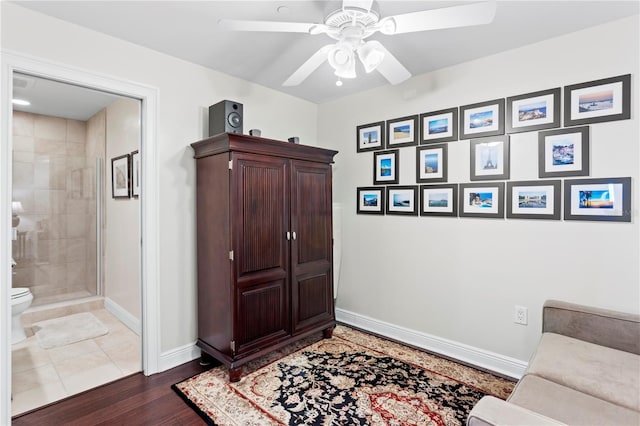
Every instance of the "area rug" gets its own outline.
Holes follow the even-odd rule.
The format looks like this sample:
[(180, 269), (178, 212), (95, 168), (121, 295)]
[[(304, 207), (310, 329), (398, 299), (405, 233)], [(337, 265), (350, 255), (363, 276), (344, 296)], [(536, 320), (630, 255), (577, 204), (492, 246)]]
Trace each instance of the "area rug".
[(338, 325), (331, 339), (300, 342), (289, 349), (292, 353), (274, 353), (263, 359), (247, 364), (241, 381), (229, 384), (227, 368), (219, 366), (173, 385), (173, 389), (209, 424), (218, 425), (464, 425), (468, 413), (478, 400), (488, 394), (504, 399), (513, 391), (513, 382), (448, 360), (343, 326)]
[(66, 345), (107, 334), (109, 330), (96, 316), (89, 312), (84, 312), (38, 322), (33, 324), (32, 328), (42, 348), (49, 349)]

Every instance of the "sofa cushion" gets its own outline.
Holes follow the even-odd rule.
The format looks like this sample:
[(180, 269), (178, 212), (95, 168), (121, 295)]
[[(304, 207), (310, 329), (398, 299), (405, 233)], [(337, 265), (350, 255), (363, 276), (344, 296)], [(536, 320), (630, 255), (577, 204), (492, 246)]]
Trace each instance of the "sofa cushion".
[(508, 402), (562, 422), (569, 425), (629, 425), (638, 426), (640, 422), (640, 413), (602, 400), (531, 374), (527, 374), (519, 382), (509, 398)]
[(640, 356), (630, 353), (586, 342), (569, 337), (553, 333), (543, 333), (542, 337), (536, 351), (529, 364), (527, 374), (535, 375), (575, 390), (636, 411), (640, 411)]

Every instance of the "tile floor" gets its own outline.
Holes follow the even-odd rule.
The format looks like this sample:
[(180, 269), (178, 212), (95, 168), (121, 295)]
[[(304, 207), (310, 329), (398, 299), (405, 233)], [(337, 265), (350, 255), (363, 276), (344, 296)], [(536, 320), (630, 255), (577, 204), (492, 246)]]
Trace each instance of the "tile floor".
[(16, 415), (142, 370), (141, 369), (141, 338), (105, 309), (95, 309), (90, 311), (109, 329), (109, 333), (99, 337), (59, 347), (48, 349), (41, 348), (35, 335), (32, 335), (25, 340), (12, 346), (12, 415)]

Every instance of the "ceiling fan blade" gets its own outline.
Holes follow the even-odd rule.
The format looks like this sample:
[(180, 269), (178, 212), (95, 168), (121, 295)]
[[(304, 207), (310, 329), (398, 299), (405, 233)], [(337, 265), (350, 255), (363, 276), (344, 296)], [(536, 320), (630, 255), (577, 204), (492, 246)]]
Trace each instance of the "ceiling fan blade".
[(228, 19), (222, 19), (218, 21), (219, 27), (224, 30), (237, 31), (275, 32), (309, 33), (316, 34), (323, 32), (326, 26), (322, 24), (311, 23), (291, 22), (263, 21), (240, 20)]
[(373, 0), (343, 0), (343, 9), (346, 8), (355, 8), (362, 9), (368, 11), (370, 10), (372, 6)]
[(327, 60), (329, 50), (335, 45), (330, 44), (324, 46), (317, 51), (290, 76), (283, 84), (283, 86), (295, 86), (301, 83), (314, 71), (323, 63)]
[(496, 10), (496, 0), (485, 2), (459, 6), (415, 12), (392, 16), (385, 18), (379, 23), (380, 31), (384, 34), (397, 34), (449, 28), (487, 24), (491, 22), (494, 18)]
[(372, 40), (367, 43), (375, 44), (375, 47), (384, 53), (384, 57), (381, 63), (377, 66), (376, 70), (380, 72), (393, 86), (400, 83), (411, 77), (411, 73), (380, 43), (374, 40)]

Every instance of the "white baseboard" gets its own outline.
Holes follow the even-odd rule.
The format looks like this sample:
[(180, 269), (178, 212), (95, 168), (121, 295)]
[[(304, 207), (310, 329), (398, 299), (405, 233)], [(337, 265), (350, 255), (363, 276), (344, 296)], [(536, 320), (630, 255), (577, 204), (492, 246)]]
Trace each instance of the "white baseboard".
[(191, 361), (200, 357), (200, 350), (195, 343), (185, 345), (162, 353), (160, 354), (159, 367), (159, 372), (165, 371)]
[(119, 305), (111, 299), (106, 296), (104, 300), (104, 305), (105, 309), (115, 316), (120, 321), (124, 324), (135, 333), (139, 336), (141, 335), (141, 322), (139, 318), (137, 318)]
[(381, 321), (342, 309), (335, 308), (336, 318), (339, 322), (372, 332), (388, 338), (438, 354), (458, 360), (464, 363), (472, 365), (517, 379), (521, 378), (525, 371), (527, 366), (526, 362), (470, 346), (457, 342), (402, 327)]

